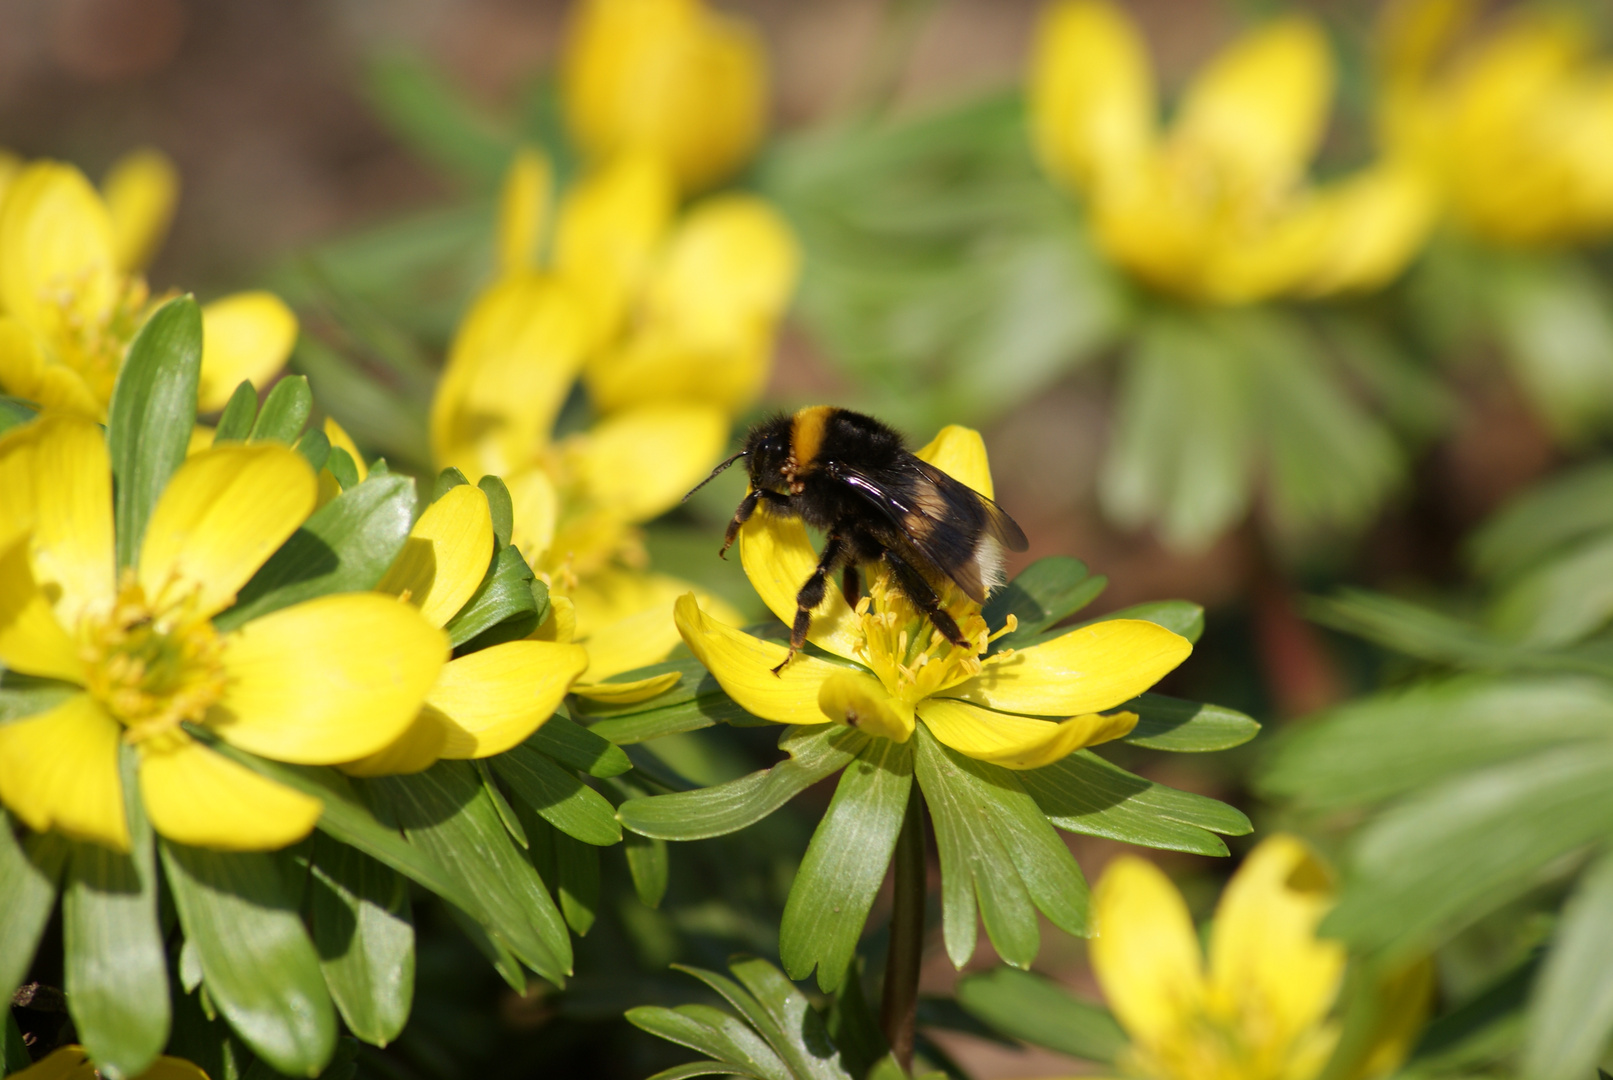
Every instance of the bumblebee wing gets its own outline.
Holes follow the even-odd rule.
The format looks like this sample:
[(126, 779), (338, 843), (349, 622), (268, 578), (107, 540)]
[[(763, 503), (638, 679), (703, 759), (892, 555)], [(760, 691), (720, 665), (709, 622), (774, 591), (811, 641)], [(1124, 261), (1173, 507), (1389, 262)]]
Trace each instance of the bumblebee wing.
[(899, 468), (875, 477), (835, 461), (830, 470), (897, 528), (920, 559), (949, 577), (973, 600), (983, 603), (989, 591), (1004, 582), (1002, 550), (1024, 551), (1029, 543), (1019, 526), (993, 502), (934, 466), (912, 457)]

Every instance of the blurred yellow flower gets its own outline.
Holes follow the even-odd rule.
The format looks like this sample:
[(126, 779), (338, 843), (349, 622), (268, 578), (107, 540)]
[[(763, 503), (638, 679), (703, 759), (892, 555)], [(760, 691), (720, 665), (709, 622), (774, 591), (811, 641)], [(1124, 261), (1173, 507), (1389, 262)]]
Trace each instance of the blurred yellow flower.
[[(1335, 900), (1330, 872), (1300, 840), (1280, 833), (1265, 840), (1250, 853), (1226, 887), (1211, 927), (1207, 969), (1187, 906), (1167, 877), (1149, 861), (1125, 854), (1110, 864), (1094, 891), (1095, 936), (1090, 946), (1091, 964), (1110, 1006), (1132, 1043), (1119, 1062), (1126, 1075), (1151, 1080), (1312, 1080), (1319, 1075), (1337, 1046), (1341, 1026), (1330, 1017), (1347, 962), (1343, 945), (1316, 937), (1316, 928)], [(1359, 1080), (1391, 1072), (1403, 1059), (1427, 1015), (1432, 989), (1430, 966), (1416, 963), (1384, 986), (1398, 1004), (1353, 1069), (1340, 1075)]]
[(119, 761), (119, 742), (134, 745), (140, 798), (156, 832), (182, 843), (229, 850), (276, 849), (306, 836), (322, 811), (319, 801), (263, 778), (195, 740), (183, 725), (198, 725), (235, 747), (289, 763), (332, 764), (368, 755), (395, 741), (414, 719), (448, 656), (448, 637), (405, 603), (372, 593), (328, 595), (274, 611), (225, 631), (211, 621), (314, 508), (317, 481), (304, 459), (289, 447), (271, 443), (223, 445), (192, 455), (175, 471), (153, 509), (134, 565), (119, 571), (115, 559), (111, 464), (103, 431), (83, 418), (52, 415), (0, 435), (0, 665), (20, 673), (63, 681), (79, 688), (53, 709), (0, 726), (0, 801), (29, 827), (126, 850), (129, 842)]
[[(1014, 628), (1014, 621), (992, 635), (977, 605), (949, 582), (942, 589), (943, 604), (972, 646), (953, 647), (895, 587), (883, 570), (875, 570), (855, 610), (833, 589), (814, 613), (809, 641), (854, 666), (798, 653), (775, 675), (788, 650), (781, 644), (747, 635), (705, 612), (692, 594), (678, 600), (675, 617), (684, 641), (736, 702), (762, 719), (791, 724), (849, 723), (869, 734), (905, 743), (920, 720), (940, 742), (966, 755), (1013, 769), (1034, 769), (1054, 762), (1079, 749), (1127, 735), (1139, 719), (1132, 713), (1102, 714), (1149, 688), (1191, 653), (1186, 639), (1149, 621), (1116, 619), (1085, 626), (1029, 648), (986, 655), (989, 642)], [(739, 544), (745, 571), (766, 604), (786, 623), (794, 618), (797, 592), (818, 561), (801, 521), (759, 510), (740, 531)], [(976, 432), (953, 425), (917, 454), (987, 496), (993, 490), (983, 444)]]
[(1045, 9), (1037, 32), (1028, 88), (1036, 148), (1048, 173), (1084, 198), (1097, 243), (1112, 260), (1154, 288), (1183, 297), (1220, 303), (1246, 303), (1281, 296), (1315, 296), (1379, 286), (1399, 272), (1423, 244), (1435, 210), (1429, 185), (1418, 169), (1390, 158), (1323, 187), (1309, 186), (1304, 172), (1324, 133), (1333, 92), (1333, 65), (1322, 30), (1311, 20), (1295, 15), (1245, 34), (1211, 62), (1188, 86), (1169, 131), (1160, 131), (1154, 76), (1138, 29), (1119, 7), (1105, 0), (1058, 0)]
[[(451, 659), (440, 671), (413, 723), (395, 742), (365, 758), (342, 766), (354, 776), (419, 772), (440, 759), (482, 758), (501, 753), (525, 740), (552, 715), (570, 687), (588, 665), (588, 655), (580, 646), (539, 640), (521, 640), (502, 643)], [(376, 590), (406, 599), (434, 626), (443, 627), (470, 601), (493, 562), (495, 538), (488, 498), (479, 487), (456, 485), (425, 510), (410, 532), (408, 542)]]
[(1509, 13), (1499, 27), (1475, 39), (1470, 34), (1476, 5), (1468, 0), (1410, 0), (1385, 7), (1380, 36), (1381, 91), (1380, 120), (1384, 142), (1396, 152), (1420, 160), (1441, 183), (1456, 224), (1477, 237), (1500, 245), (1532, 247), (1580, 243), (1604, 238), (1613, 232), (1613, 61), (1594, 55), (1591, 30), (1564, 10), (1519, 9)]
[[(127, 347), (154, 305), (141, 269), (165, 233), (178, 190), (174, 167), (153, 150), (133, 152), (110, 171), (103, 197), (73, 165), (41, 160), (18, 167), (7, 182), (0, 182), (0, 391), (31, 400), (46, 409), (102, 420)], [(261, 386), (283, 365), (297, 337), (297, 319), (283, 302), (269, 293), (255, 292), (228, 297), (204, 307), (204, 350), (198, 408), (204, 412), (218, 410), (243, 378)]]
[(647, 151), (667, 161), (684, 191), (702, 190), (729, 176), (752, 155), (763, 131), (767, 95), (765, 53), (753, 29), (741, 20), (712, 11), (700, 0), (582, 0), (576, 11), (562, 59), (562, 100), (571, 134), (591, 161), (606, 161), (625, 151)]
[[(30, 1066), (11, 1074), (8, 1080), (100, 1080), (101, 1075), (83, 1047), (75, 1044), (61, 1047)], [(188, 1060), (164, 1055), (156, 1058), (148, 1069), (133, 1080), (209, 1080), (205, 1071)]]

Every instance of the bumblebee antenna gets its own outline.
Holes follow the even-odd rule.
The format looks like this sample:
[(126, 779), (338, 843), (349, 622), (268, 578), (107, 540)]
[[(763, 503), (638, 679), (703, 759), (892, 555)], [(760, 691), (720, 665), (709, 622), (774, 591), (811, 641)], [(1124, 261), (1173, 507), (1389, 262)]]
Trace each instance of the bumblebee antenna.
[(682, 501), (686, 502), (691, 496), (748, 453), (746, 450), (741, 450), (718, 464), (707, 478), (699, 483), (684, 496)]

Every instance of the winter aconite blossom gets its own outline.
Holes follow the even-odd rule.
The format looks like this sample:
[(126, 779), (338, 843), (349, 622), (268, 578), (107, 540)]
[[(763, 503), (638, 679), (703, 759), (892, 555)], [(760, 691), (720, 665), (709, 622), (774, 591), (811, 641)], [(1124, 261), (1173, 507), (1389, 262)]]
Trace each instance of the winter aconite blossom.
[[(1316, 937), (1317, 926), (1334, 902), (1331, 873), (1300, 840), (1280, 833), (1265, 840), (1247, 858), (1225, 889), (1209, 933), (1207, 965), (1186, 904), (1168, 878), (1150, 862), (1128, 854), (1113, 861), (1094, 890), (1096, 933), (1090, 947), (1091, 964), (1110, 1006), (1132, 1043), (1118, 1060), (1125, 1075), (1148, 1080), (1315, 1080), (1334, 1054), (1342, 1028), (1330, 1015), (1343, 980), (1346, 958), (1343, 944)], [(1393, 1000), (1373, 1043), (1342, 1076), (1361, 1080), (1390, 1073), (1404, 1057), (1426, 1014), (1431, 985), (1427, 967), (1418, 964), (1382, 987)]]
[(181, 843), (224, 849), (275, 849), (306, 836), (321, 813), (320, 801), (272, 782), (212, 749), (187, 730), (192, 725), (237, 748), (288, 763), (329, 764), (363, 758), (394, 742), (414, 720), (448, 657), (448, 637), (409, 605), (375, 593), (332, 594), (272, 611), (237, 626), (214, 623), (256, 571), (315, 508), (316, 478), (305, 460), (288, 446), (270, 443), (221, 445), (192, 455), (174, 472), (156, 503), (130, 566), (120, 569), (115, 558), (113, 485), (107, 439), (98, 425), (80, 418), (55, 415), (13, 429), (0, 438), (0, 663), (12, 671), (61, 683), (61, 703), (37, 715), (0, 725), (0, 803), (30, 827), (126, 850), (130, 839), (120, 767), (121, 747), (132, 748), (140, 800), (156, 832)]
[[(873, 570), (866, 592), (854, 610), (835, 589), (814, 614), (809, 641), (838, 659), (799, 654), (774, 675), (787, 652), (784, 645), (748, 635), (707, 614), (691, 593), (678, 600), (675, 619), (685, 642), (736, 702), (762, 719), (789, 724), (849, 723), (870, 734), (905, 743), (921, 721), (940, 742), (965, 755), (1014, 769), (1031, 769), (1050, 764), (1081, 748), (1125, 736), (1138, 722), (1135, 713), (1105, 713), (1149, 688), (1190, 654), (1188, 640), (1149, 621), (1121, 619), (1093, 623), (1024, 649), (988, 653), (990, 641), (1013, 629), (1013, 621), (993, 634), (975, 604), (948, 582), (942, 589), (943, 604), (971, 645), (952, 646), (890, 582), (883, 571)], [(746, 573), (766, 604), (786, 622), (794, 616), (796, 593), (818, 560), (802, 523), (759, 510), (740, 532), (739, 543)], [(977, 432), (950, 426), (917, 455), (988, 496), (992, 489), (984, 448)]]
[[(42, 160), (18, 167), (0, 191), (0, 392), (28, 399), (47, 409), (102, 420), (129, 343), (156, 304), (140, 271), (166, 231), (178, 185), (171, 164), (152, 150), (132, 154), (109, 173), (104, 193), (98, 193), (74, 165)], [(262, 386), (284, 363), (297, 337), (297, 319), (283, 302), (267, 292), (246, 292), (204, 306), (205, 340), (198, 405), (203, 413), (220, 409), (243, 378)]]
[(1187, 88), (1168, 130), (1161, 130), (1155, 80), (1141, 35), (1122, 9), (1107, 0), (1057, 0), (1043, 13), (1028, 82), (1037, 153), (1051, 177), (1083, 197), (1098, 246), (1116, 263), (1157, 290), (1191, 299), (1240, 304), (1281, 296), (1314, 296), (1380, 285), (1398, 273), (1420, 247), (1431, 224), (1434, 202), (1419, 169), (1390, 159), (1317, 188), (1304, 175), (1325, 131), (1333, 90), (1333, 66), (1322, 29), (1304, 17), (1286, 17), (1246, 34), (1213, 60)]
[[(101, 1075), (85, 1049), (77, 1045), (68, 1045), (55, 1050), (31, 1066), (11, 1074), (13, 1080), (100, 1080)], [(200, 1067), (185, 1059), (163, 1055), (157, 1057), (148, 1068), (132, 1080), (210, 1080)]]

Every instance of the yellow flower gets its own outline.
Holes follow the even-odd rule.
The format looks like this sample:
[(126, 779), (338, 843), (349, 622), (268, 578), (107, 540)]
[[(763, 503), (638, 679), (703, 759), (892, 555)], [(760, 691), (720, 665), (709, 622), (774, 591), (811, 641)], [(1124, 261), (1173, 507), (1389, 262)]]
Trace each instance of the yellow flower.
[(701, 0), (583, 0), (576, 13), (562, 60), (563, 105), (571, 134), (590, 159), (601, 161), (625, 151), (649, 151), (669, 162), (684, 190), (704, 189), (727, 176), (751, 156), (762, 133), (767, 88), (764, 50), (751, 28), (740, 20), (711, 11)]
[[(550, 717), (572, 684), (588, 665), (588, 654), (579, 646), (536, 640), (504, 642), (452, 659), (442, 668), (414, 722), (395, 742), (369, 757), (343, 766), (352, 775), (377, 775), (418, 772), (440, 759), (482, 758), (501, 753), (525, 740)], [(487, 497), (479, 487), (459, 484), (426, 509), (411, 530), (408, 542), (376, 589), (413, 603), (432, 626), (444, 626), (466, 605), (481, 584), (494, 555), (494, 527)]]
[(1186, 298), (1238, 304), (1280, 296), (1314, 296), (1378, 286), (1398, 273), (1421, 246), (1432, 220), (1433, 204), (1427, 181), (1412, 165), (1388, 159), (1324, 187), (1309, 187), (1304, 172), (1323, 135), (1332, 96), (1333, 70), (1324, 35), (1315, 23), (1303, 17), (1287, 17), (1247, 34), (1218, 56), (1188, 87), (1169, 131), (1160, 132), (1154, 78), (1139, 31), (1121, 9), (1106, 0), (1059, 0), (1043, 11), (1028, 81), (1034, 137), (1043, 165), (1055, 179), (1084, 196), (1097, 243), (1112, 260), (1154, 288)]
[[(954, 647), (893, 587), (883, 571), (876, 571), (854, 610), (834, 588), (814, 613), (809, 640), (840, 661), (799, 654), (777, 675), (772, 672), (788, 654), (784, 645), (748, 635), (710, 616), (690, 594), (680, 599), (674, 612), (685, 643), (738, 704), (762, 719), (789, 724), (849, 723), (872, 735), (905, 742), (921, 719), (939, 741), (968, 756), (1014, 769), (1033, 769), (1057, 761), (1075, 750), (1127, 735), (1138, 721), (1133, 713), (1101, 714), (1145, 691), (1189, 655), (1192, 647), (1184, 638), (1151, 622), (1116, 619), (1088, 625), (1029, 648), (986, 655), (989, 642), (1015, 626), (1014, 622), (992, 635), (977, 605), (948, 582), (942, 590), (943, 604), (972, 646)], [(740, 532), (739, 543), (744, 570), (766, 604), (786, 622), (794, 617), (796, 594), (818, 560), (801, 522), (758, 511)], [(992, 488), (983, 445), (976, 432), (953, 425), (917, 454), (989, 497)]]
[(316, 477), (295, 450), (271, 443), (215, 447), (188, 458), (170, 479), (153, 510), (134, 564), (120, 572), (115, 563), (111, 462), (102, 431), (88, 420), (58, 415), (16, 428), (0, 438), (0, 664), (19, 673), (64, 681), (80, 689), (47, 712), (0, 726), (0, 801), (29, 826), (126, 850), (129, 840), (119, 762), (119, 742), (133, 744), (141, 799), (155, 830), (173, 840), (205, 847), (246, 850), (278, 848), (307, 835), (320, 814), (320, 802), (259, 776), (195, 740), (182, 725), (195, 724), (242, 750), (292, 763), (323, 764), (353, 760), (391, 744), (412, 721), (448, 655), (447, 637), (407, 605), (374, 593), (330, 595), (283, 608), (224, 631), (211, 621), (315, 506)]
[[(1119, 1061), (1126, 1075), (1154, 1080), (1314, 1080), (1333, 1054), (1341, 1029), (1330, 1017), (1347, 961), (1343, 945), (1316, 937), (1316, 928), (1335, 900), (1330, 872), (1299, 839), (1279, 833), (1253, 850), (1227, 886), (1212, 923), (1207, 966), (1185, 902), (1166, 876), (1150, 862), (1125, 854), (1111, 863), (1094, 891), (1096, 934), (1090, 946), (1091, 964), (1110, 1006), (1132, 1043)], [(1426, 1016), (1432, 987), (1429, 966), (1417, 963), (1383, 985), (1399, 1004), (1348, 1077), (1376, 1076), (1392, 1071), (1403, 1058)]]
[[(113, 168), (104, 199), (74, 166), (50, 161), (33, 162), (15, 172), (0, 201), (0, 391), (32, 400), (46, 409), (102, 420), (127, 347), (154, 305), (139, 266), (159, 241), (173, 206), (172, 167), (148, 150)], [(268, 293), (250, 291), (204, 306), (204, 349), (198, 408), (204, 412), (218, 410), (243, 378), (261, 385), (283, 365), (296, 339), (297, 319), (281, 300)]]
[(1498, 245), (1533, 247), (1592, 241), (1613, 234), (1613, 63), (1592, 55), (1593, 39), (1589, 29), (1563, 11), (1517, 10), (1497, 29), (1459, 49), (1452, 43), (1470, 27), (1474, 5), (1464, 0), (1411, 0), (1386, 7), (1381, 35), (1382, 59), (1381, 125), (1385, 141), (1396, 150), (1422, 160), (1443, 186), (1455, 223), (1472, 234)]
[[(82, 1046), (70, 1045), (58, 1049), (27, 1068), (11, 1074), (9, 1080), (100, 1080), (100, 1074)], [(205, 1071), (191, 1062), (180, 1058), (163, 1055), (156, 1058), (148, 1069), (133, 1080), (209, 1080)]]

